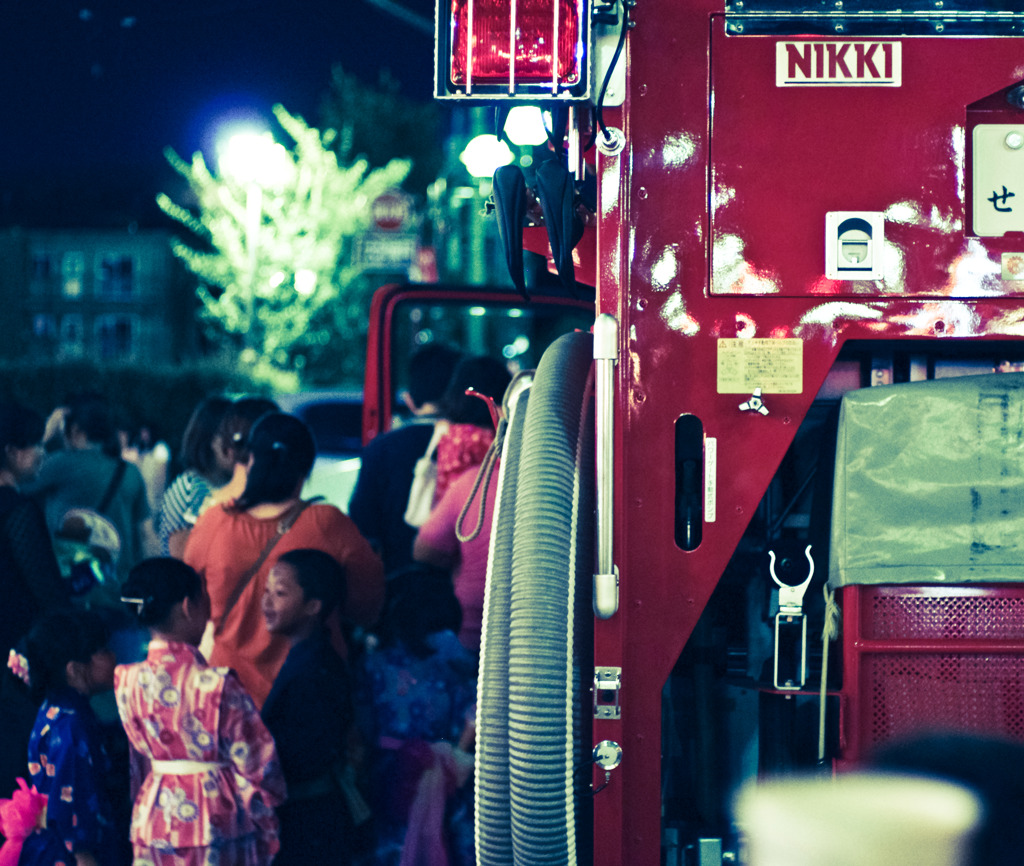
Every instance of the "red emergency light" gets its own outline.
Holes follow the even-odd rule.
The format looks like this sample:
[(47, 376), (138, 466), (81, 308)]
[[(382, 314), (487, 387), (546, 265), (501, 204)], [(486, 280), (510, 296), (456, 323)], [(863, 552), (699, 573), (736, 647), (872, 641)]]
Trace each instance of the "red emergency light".
[(437, 15), (437, 96), (480, 99), (522, 98), (535, 99), (545, 97), (584, 98), (588, 97), (587, 42), (587, 0), (439, 0)]

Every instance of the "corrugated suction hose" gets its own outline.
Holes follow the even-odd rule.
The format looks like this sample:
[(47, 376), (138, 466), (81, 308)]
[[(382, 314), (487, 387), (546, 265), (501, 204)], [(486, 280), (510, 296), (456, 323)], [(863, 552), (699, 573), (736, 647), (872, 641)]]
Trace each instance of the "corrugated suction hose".
[[(539, 363), (522, 427), (514, 419), (508, 435), (510, 452), (504, 464), (483, 643), (478, 738), (478, 862), (481, 866), (571, 864), (587, 858), (578, 848), (589, 845), (589, 799), (582, 795), (590, 778), (576, 770), (589, 766), (590, 705), (584, 687), (592, 675), (593, 428), (591, 401), (592, 336), (573, 332), (554, 342)], [(511, 551), (507, 648), (507, 698), (500, 693), (500, 644), (504, 635), (504, 571)], [(497, 801), (506, 789), (510, 806), (511, 861), (506, 844), (505, 815)], [(507, 774), (500, 763), (502, 717), (507, 719)], [(514, 503), (510, 542), (508, 503)], [(514, 468), (510, 467), (513, 447), (520, 452)], [(514, 472), (514, 492), (505, 486)]]
[(485, 594), (478, 685), (475, 786), (475, 839), (477, 863), (481, 866), (513, 866), (508, 757), (508, 684), (509, 632), (511, 617), (511, 573), (514, 513), (520, 450), (529, 394), (527, 390), (522, 392), (512, 410), (504, 442), (491, 538)]

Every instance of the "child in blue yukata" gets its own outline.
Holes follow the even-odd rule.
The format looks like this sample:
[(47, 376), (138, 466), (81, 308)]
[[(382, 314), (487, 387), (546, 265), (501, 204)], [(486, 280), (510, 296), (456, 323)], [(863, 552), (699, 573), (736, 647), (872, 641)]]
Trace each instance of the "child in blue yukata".
[(375, 746), (372, 765), (376, 838), (373, 866), (398, 866), (409, 863), (429, 863), (433, 866), (472, 866), (475, 862), (472, 794), (473, 746), (475, 735), (476, 659), (458, 639), (463, 614), (447, 574), (417, 563), (389, 577), (388, 598), (378, 629), (379, 644), (369, 647), (358, 670), (357, 707), (368, 710), (373, 719), (361, 721), (368, 729), (363, 737)]
[(275, 740), (288, 791), (286, 802), (278, 808), (281, 847), (274, 866), (327, 863), (343, 866), (351, 862), (354, 840), (354, 825), (365, 817), (360, 812), (348, 759), (353, 731), (353, 713), (350, 682), (346, 665), (331, 645), (325, 625), (328, 616), (345, 602), (346, 578), (344, 568), (330, 555), (317, 549), (296, 549), (282, 554), (270, 572), (261, 607), (268, 631), (287, 637), (291, 648), (262, 709), (262, 718)]
[(34, 698), (42, 701), (29, 742), (28, 757), (29, 780), (41, 794), (47, 795), (46, 820), (47, 833), (30, 836), (24, 843), (19, 864), (54, 864), (53, 836), (62, 842), (69, 866), (116, 866), (126, 862), (123, 845), (128, 828), (116, 826), (113, 807), (107, 787), (111, 780), (111, 764), (104, 748), (102, 730), (90, 704), (90, 696), (112, 689), (115, 657), (107, 645), (109, 635), (101, 619), (88, 611), (47, 613), (27, 635), (26, 648), (30, 686)]

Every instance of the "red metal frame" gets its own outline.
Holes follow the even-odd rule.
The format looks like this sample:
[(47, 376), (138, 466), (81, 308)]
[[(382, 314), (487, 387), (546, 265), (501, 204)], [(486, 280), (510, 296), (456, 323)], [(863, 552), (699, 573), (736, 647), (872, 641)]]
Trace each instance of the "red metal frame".
[[(609, 739), (622, 745), (622, 762), (593, 801), (595, 866), (654, 866), (660, 861), (661, 703), (663, 686), (841, 348), (847, 341), (977, 341), (1019, 339), (1024, 333), (1024, 282), (1002, 278), (999, 265), (1002, 253), (1024, 253), (1024, 232), (984, 239), (972, 236), (970, 130), (979, 122), (1022, 122), (1024, 114), (1006, 107), (1004, 92), (1020, 80), (1024, 37), (885, 36), (901, 46), (901, 86), (787, 87), (776, 84), (777, 44), (804, 39), (838, 46), (856, 36), (739, 35), (728, 27), (723, 0), (645, 0), (630, 11), (625, 99), (621, 107), (604, 107), (603, 120), (624, 133), (624, 150), (596, 157), (598, 212), (574, 254), (577, 279), (597, 287), (597, 311), (617, 317), (621, 337), (615, 401), (615, 560), (620, 576), (620, 606), (614, 617), (595, 622), (595, 665), (621, 667), (621, 719), (594, 721), (593, 742)], [(683, 414), (695, 415), (717, 447), (719, 469), (710, 482), (718, 507), (696, 550), (685, 552), (674, 543), (674, 428)], [(740, 410), (748, 395), (718, 391), (720, 339), (787, 338), (799, 341), (803, 365), (797, 393), (763, 393), (767, 414)], [(838, 211), (885, 213), (887, 267), (883, 281), (827, 279), (825, 263), (825, 214)], [(365, 417), (364, 436), (386, 427), (386, 400)], [(544, 229), (527, 229), (526, 247), (546, 252)], [(368, 390), (379, 403), (389, 383), (374, 381)], [(387, 301), (374, 302), (374, 322), (387, 316)], [(847, 592), (847, 614), (857, 615), (857, 592)], [(371, 345), (371, 356), (387, 357), (387, 347)], [(873, 649), (861, 640), (857, 659)]]
[[(971, 264), (997, 261), (999, 252), (1019, 241), (964, 238), (963, 136), (967, 106), (1012, 83), (1024, 43), (1021, 38), (904, 39), (904, 85), (887, 91), (778, 92), (772, 47), (781, 37), (726, 37), (721, 4), (699, 0), (652, 0), (636, 7), (628, 45), (627, 95), (622, 111), (605, 109), (605, 121), (625, 131), (625, 152), (598, 160), (599, 213), (596, 233), (598, 308), (619, 318), (621, 339), (616, 404), (615, 560), (620, 570), (620, 612), (595, 626), (595, 663), (622, 667), (621, 721), (595, 720), (593, 740), (613, 739), (623, 747), (623, 760), (610, 785), (595, 798), (595, 864), (658, 864), (660, 846), (660, 708), (662, 688), (755, 509), (843, 343), (852, 340), (1015, 338), (1024, 328), (1017, 287), (976, 280)], [(831, 210), (885, 210), (905, 201), (919, 220), (892, 226), (892, 241), (903, 257), (908, 279), (882, 289), (823, 280), (824, 212)], [(769, 415), (738, 411), (742, 396), (717, 392), (718, 339), (785, 336), (803, 341), (803, 389), (799, 394), (765, 394)], [(717, 520), (705, 524), (702, 545), (688, 554), (673, 544), (673, 423), (685, 412), (698, 416), (718, 447)], [(747, 279), (725, 281), (711, 253), (715, 245), (734, 237), (740, 242), (731, 266)]]

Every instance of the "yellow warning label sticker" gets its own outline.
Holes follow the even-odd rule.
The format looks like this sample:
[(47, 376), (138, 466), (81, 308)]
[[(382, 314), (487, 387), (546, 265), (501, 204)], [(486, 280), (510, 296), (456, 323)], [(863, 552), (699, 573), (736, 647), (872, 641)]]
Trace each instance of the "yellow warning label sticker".
[(803, 389), (803, 340), (796, 338), (755, 338), (751, 339), (731, 338), (719, 338), (718, 343), (717, 368), (717, 392), (721, 394), (750, 394), (759, 387), (763, 394), (792, 394), (801, 393)]

